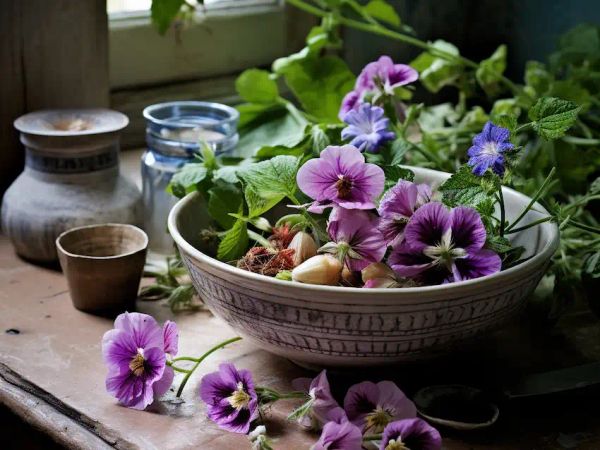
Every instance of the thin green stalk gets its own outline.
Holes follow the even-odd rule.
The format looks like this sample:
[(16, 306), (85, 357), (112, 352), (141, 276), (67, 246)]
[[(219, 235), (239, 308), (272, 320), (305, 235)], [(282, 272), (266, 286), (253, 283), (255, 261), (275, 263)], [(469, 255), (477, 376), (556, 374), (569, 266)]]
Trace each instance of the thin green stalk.
[(546, 216), (546, 217), (539, 219), (524, 226), (505, 231), (506, 234), (512, 234), (520, 232), (532, 227), (538, 225), (542, 223), (547, 222), (553, 219), (553, 216)]
[(411, 143), (411, 148), (420, 153), (425, 157), (435, 164), (439, 167), (443, 167), (444, 164), (442, 160), (436, 155), (428, 150), (417, 145), (413, 143)]
[(273, 248), (273, 246), (271, 242), (260, 234), (248, 229), (247, 232), (249, 238), (253, 240), (259, 244), (263, 247), (268, 248)]
[(570, 223), (573, 226), (582, 230), (598, 234), (600, 234), (600, 228), (587, 225), (583, 223), (571, 220)]
[(167, 363), (167, 365), (171, 367), (175, 372), (184, 373), (190, 373), (190, 370), (180, 368), (176, 366), (171, 363)]
[(500, 236), (503, 237), (505, 232), (505, 221), (506, 223), (505, 216), (506, 218), (505, 210), (505, 206), (503, 194), (502, 190), (502, 186), (500, 186), (498, 190), (498, 197), (500, 208), (500, 228), (499, 233), (500, 231)]
[[(439, 49), (426, 42), (414, 37), (398, 32), (387, 29), (380, 24), (366, 23), (351, 19), (342, 16), (338, 18), (340, 24), (356, 29), (387, 37), (418, 47), (427, 51), (446, 60), (459, 62), (468, 67), (476, 69), (480, 66), (477, 63), (461, 56), (450, 53)], [(287, 0), (287, 2), (307, 12), (320, 17), (325, 17), (329, 15), (329, 12), (308, 4), (301, 0)], [(509, 79), (502, 75), (500, 79), (514, 94), (518, 93), (520, 89)]]
[(198, 360), (198, 358), (189, 357), (185, 356), (180, 356), (182, 357), (177, 357), (172, 359), (171, 362), (188, 361), (197, 362)]
[(363, 436), (363, 441), (371, 441), (380, 440), (383, 438), (382, 434), (376, 434), (372, 435), (367, 435)]
[(536, 191), (528, 205), (526, 207), (516, 219), (510, 224), (508, 226), (505, 231), (507, 234), (519, 222), (524, 218), (527, 213), (544, 193), (544, 192), (551, 181), (556, 171), (556, 167), (553, 167), (544, 181), (538, 190)]
[(565, 142), (580, 146), (600, 146), (600, 139), (585, 138), (572, 136), (565, 136), (561, 139)]
[(192, 374), (202, 362), (205, 359), (211, 354), (220, 349), (234, 342), (236, 342), (242, 339), (241, 337), (235, 337), (220, 343), (209, 350), (197, 359), (196, 363), (194, 365), (185, 376), (182, 381), (180, 385), (176, 394), (177, 397), (180, 397), (182, 393), (184, 388)]
[[(319, 225), (311, 215), (303, 208), (300, 208), (301, 212), (304, 217), (310, 222), (314, 232), (315, 232), (319, 240), (324, 239), (322, 240), (327, 240), (327, 235), (325, 231), (321, 229)], [(286, 197), (296, 206), (301, 206), (301, 203), (296, 199), (294, 195), (290, 195)], [(317, 243), (318, 245), (321, 243)]]

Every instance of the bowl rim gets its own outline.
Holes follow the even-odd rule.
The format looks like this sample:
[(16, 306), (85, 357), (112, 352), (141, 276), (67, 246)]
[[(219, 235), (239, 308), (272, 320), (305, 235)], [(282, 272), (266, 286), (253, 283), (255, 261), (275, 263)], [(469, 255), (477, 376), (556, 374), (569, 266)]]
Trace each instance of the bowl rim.
[[(247, 279), (249, 281), (263, 282), (276, 288), (296, 289), (302, 291), (309, 292), (332, 293), (365, 294), (365, 289), (361, 287), (345, 287), (295, 283), (246, 271), (216, 259), (200, 251), (186, 241), (178, 230), (177, 221), (180, 211), (200, 194), (199, 192), (191, 192), (177, 202), (170, 212), (168, 218), (168, 229), (174, 241), (183, 251), (194, 258), (229, 274)], [(439, 293), (442, 291), (446, 293), (448, 297), (467, 287), (482, 287), (492, 280), (508, 280), (516, 273), (526, 268), (541, 265), (545, 261), (551, 258), (558, 247), (559, 241), (558, 226), (550, 221), (539, 225), (550, 229), (550, 238), (542, 250), (520, 264), (499, 272), (474, 279), (439, 285), (396, 288), (368, 288), (368, 293), (375, 296), (395, 294)], [(425, 168), (406, 166), (407, 168), (414, 169), (423, 174), (438, 174), (450, 175), (449, 173)], [(513, 193), (523, 198), (524, 203), (528, 203), (529, 197), (513, 189), (503, 186), (503, 191)], [(549, 214), (543, 206), (536, 202), (533, 206), (542, 213)]]
[[(30, 135), (36, 136), (59, 137), (73, 137), (105, 134), (117, 132), (125, 128), (129, 124), (129, 120), (128, 116), (118, 111), (105, 108), (66, 108), (64, 109), (43, 109), (34, 111), (23, 115), (14, 120), (13, 125), (19, 132)], [(101, 117), (107, 121), (101, 126), (84, 130), (74, 131), (46, 129), (39, 128), (35, 124), (35, 120), (47, 120), (53, 116), (67, 116), (69, 115), (92, 116)]]

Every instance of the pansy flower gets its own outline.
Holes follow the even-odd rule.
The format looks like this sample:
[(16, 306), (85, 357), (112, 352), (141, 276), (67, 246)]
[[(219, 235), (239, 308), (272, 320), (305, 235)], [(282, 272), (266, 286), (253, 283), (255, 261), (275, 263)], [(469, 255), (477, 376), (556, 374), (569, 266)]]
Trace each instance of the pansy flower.
[(415, 212), (404, 230), (405, 239), (398, 247), (394, 248), (387, 262), (399, 276), (418, 279), (428, 284), (435, 284), (472, 279), (498, 272), (501, 267), (501, 259), (495, 252), (483, 248), (486, 241), (486, 231), (480, 216), (474, 209), (461, 206), (450, 210), (438, 202), (432, 202), (424, 205)]
[(303, 412), (297, 416), (300, 424), (306, 427), (319, 428), (325, 423), (332, 420), (332, 412), (340, 408), (338, 403), (333, 397), (330, 390), (330, 386), (327, 377), (326, 370), (322, 370), (314, 379), (306, 378), (299, 378), (292, 381), (292, 385), (295, 390), (307, 392), (309, 397), (306, 403), (296, 410)]
[(348, 419), (362, 430), (373, 434), (381, 433), (387, 424), (396, 420), (416, 417), (416, 407), (392, 381), (383, 381), (376, 383), (366, 381), (350, 387), (344, 399), (344, 406)]
[(325, 424), (319, 439), (311, 448), (311, 450), (362, 450), (362, 434), (360, 429), (355, 425), (347, 420), (346, 416), (340, 413), (336, 420), (333, 420)]
[(396, 246), (400, 244), (404, 236), (404, 230), (409, 220), (417, 209), (426, 203), (429, 202), (432, 196), (431, 188), (425, 184), (416, 184), (406, 180), (399, 180), (397, 184), (388, 190), (384, 195), (380, 203), (378, 210), (380, 217), (380, 223), (379, 228), (387, 242), (391, 246)]
[(200, 396), (207, 406), (209, 418), (222, 428), (228, 431), (245, 434), (249, 432), (252, 421), (258, 417), (258, 399), (251, 373), (247, 370), (237, 370), (233, 364), (229, 363), (220, 364), (218, 371), (206, 375), (201, 379), (200, 390)]
[(413, 418), (393, 422), (387, 425), (384, 429), (382, 439), (380, 443), (379, 450), (441, 450), (442, 446), (442, 440), (438, 431), (423, 420), (418, 418)]
[(122, 405), (136, 409), (143, 409), (152, 403), (155, 398), (164, 394), (170, 387), (174, 377), (173, 369), (167, 365), (167, 352), (173, 356), (177, 353), (177, 345), (178, 333), (176, 325), (168, 320), (162, 329), (153, 317), (146, 314), (125, 312), (117, 317), (114, 324), (115, 328), (105, 333), (102, 342), (102, 351), (105, 362), (109, 370), (106, 380), (106, 388), (108, 392), (117, 398)]
[(301, 191), (316, 201), (308, 211), (315, 212), (321, 212), (327, 207), (337, 205), (349, 209), (375, 209), (375, 200), (383, 191), (385, 180), (384, 172), (380, 167), (374, 164), (366, 163), (363, 155), (356, 147), (349, 145), (343, 146), (328, 146), (321, 153), (319, 158), (311, 159), (301, 166), (297, 174), (297, 183)]
[(341, 131), (341, 138), (346, 141), (350, 140), (350, 145), (357, 147), (360, 151), (377, 152), (383, 143), (395, 139), (395, 133), (389, 130), (389, 119), (385, 117), (383, 108), (376, 106), (372, 106), (368, 103), (364, 103), (359, 106), (357, 110), (350, 110), (344, 115), (343, 121), (349, 125)]
[(327, 229), (331, 241), (321, 247), (320, 251), (331, 253), (343, 259), (348, 268), (352, 271), (360, 271), (371, 263), (381, 261), (385, 254), (387, 247), (386, 243), (378, 228), (378, 217), (368, 212), (359, 210), (348, 210), (341, 208), (334, 208), (330, 214)]
[(504, 153), (515, 148), (510, 141), (510, 133), (508, 129), (494, 125), (490, 120), (484, 126), (482, 133), (476, 135), (472, 140), (472, 144), (467, 153), (469, 157), (468, 164), (471, 167), (474, 174), (482, 177), (486, 171), (491, 168), (494, 173), (503, 177), (505, 170), (505, 160)]

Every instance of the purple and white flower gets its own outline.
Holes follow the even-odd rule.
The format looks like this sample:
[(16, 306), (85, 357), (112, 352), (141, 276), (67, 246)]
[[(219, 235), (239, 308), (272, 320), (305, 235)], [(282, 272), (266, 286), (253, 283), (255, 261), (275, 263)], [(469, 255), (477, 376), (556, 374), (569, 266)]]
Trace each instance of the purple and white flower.
[(442, 440), (438, 431), (423, 420), (418, 418), (413, 418), (392, 422), (385, 427), (380, 445), (378, 450), (441, 450), (442, 446)]
[(342, 411), (338, 403), (333, 397), (330, 390), (330, 386), (327, 377), (326, 370), (322, 370), (314, 379), (306, 378), (299, 378), (292, 381), (292, 385), (295, 390), (307, 392), (309, 396), (309, 400), (303, 405), (299, 409), (303, 411), (299, 418), (299, 423), (306, 427), (315, 428), (319, 428), (325, 423), (332, 420), (336, 417), (338, 409)]
[(375, 433), (381, 433), (387, 424), (396, 420), (416, 417), (416, 407), (392, 381), (382, 381), (376, 384), (366, 380), (349, 388), (344, 400), (344, 408), (349, 419), (352, 423), (361, 428), (363, 432)]
[(383, 192), (385, 177), (383, 170), (375, 164), (366, 163), (363, 155), (356, 147), (349, 145), (343, 146), (328, 146), (321, 153), (319, 158), (312, 159), (303, 164), (297, 174), (297, 184), (304, 193), (315, 200), (314, 209), (308, 208), (312, 212), (322, 212), (324, 208), (337, 205), (347, 209), (371, 209), (375, 208), (374, 200)]
[(392, 60), (389, 56), (381, 56), (378, 60), (367, 64), (363, 69), (357, 79), (354, 89), (347, 94), (343, 100), (339, 114), (341, 120), (347, 112), (358, 107), (363, 101), (367, 95), (371, 95), (375, 101), (383, 95), (394, 95), (394, 90), (399, 87), (413, 82), (418, 79), (418, 72), (410, 66), (402, 64), (394, 64)]
[(378, 228), (379, 220), (376, 215), (360, 210), (347, 210), (343, 208), (334, 208), (330, 214), (327, 229), (331, 241), (321, 247), (320, 251), (331, 253), (344, 260), (348, 268), (352, 271), (360, 271), (371, 263), (381, 261), (385, 254), (387, 247), (386, 243)]
[(218, 371), (206, 375), (202, 378), (200, 386), (200, 396), (207, 406), (209, 418), (222, 428), (228, 431), (245, 434), (249, 432), (252, 421), (258, 417), (258, 398), (250, 370), (237, 370), (232, 363), (220, 364)]
[(505, 170), (505, 162), (504, 153), (513, 149), (514, 147), (510, 140), (510, 133), (508, 129), (496, 126), (489, 120), (484, 127), (482, 133), (476, 135), (472, 140), (472, 144), (467, 153), (469, 157), (468, 165), (472, 167), (474, 175), (483, 176), (486, 171), (491, 168), (494, 173), (502, 177)]
[(172, 322), (166, 322), (163, 330), (154, 318), (146, 314), (125, 312), (117, 317), (114, 324), (115, 328), (105, 333), (102, 342), (102, 351), (104, 360), (109, 370), (106, 380), (106, 388), (109, 393), (117, 398), (122, 405), (136, 409), (144, 409), (153, 402), (155, 398), (164, 394), (170, 388), (174, 375), (173, 369), (167, 365), (166, 353), (173, 355), (177, 353), (177, 326)]
[(361, 151), (376, 152), (382, 144), (395, 138), (395, 133), (389, 130), (389, 119), (385, 117), (383, 108), (376, 106), (372, 106), (368, 103), (364, 103), (359, 106), (357, 110), (350, 110), (344, 115), (343, 121), (349, 125), (341, 131), (341, 136), (343, 140), (351, 140), (349, 144), (356, 147)]
[(337, 420), (331, 421), (325, 424), (319, 439), (311, 448), (311, 450), (362, 450), (362, 434), (359, 428), (347, 420), (344, 416), (340, 416)]
[(397, 184), (388, 190), (384, 195), (380, 203), (378, 210), (381, 219), (379, 228), (387, 242), (391, 246), (396, 246), (400, 244), (404, 236), (404, 230), (409, 220), (417, 209), (431, 200), (432, 194), (431, 188), (425, 184), (417, 184), (404, 180), (399, 180)]
[(387, 262), (399, 276), (417, 279), (427, 284), (435, 284), (472, 279), (498, 272), (501, 267), (501, 259), (495, 252), (483, 248), (486, 240), (486, 231), (479, 215), (474, 209), (461, 206), (450, 210), (438, 202), (432, 202), (424, 205), (415, 212), (404, 230), (405, 239), (398, 247), (394, 248)]

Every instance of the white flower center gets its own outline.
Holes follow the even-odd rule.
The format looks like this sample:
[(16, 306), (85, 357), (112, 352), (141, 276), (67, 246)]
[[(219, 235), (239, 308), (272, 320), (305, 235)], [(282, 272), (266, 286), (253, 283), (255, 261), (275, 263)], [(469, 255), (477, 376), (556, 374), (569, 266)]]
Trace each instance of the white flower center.
[(455, 247), (452, 241), (452, 235), (451, 228), (442, 235), (440, 242), (433, 246), (427, 246), (423, 251), (423, 253), (434, 261), (438, 265), (443, 265), (450, 271), (452, 270), (452, 266), (454, 259), (459, 259), (467, 256), (467, 252), (463, 248)]
[(396, 440), (391, 438), (385, 448), (385, 450), (410, 450), (405, 445), (400, 439)]
[(497, 145), (495, 142), (489, 141), (491, 142), (486, 142), (482, 147), (481, 155), (493, 156), (497, 156), (499, 154)]

